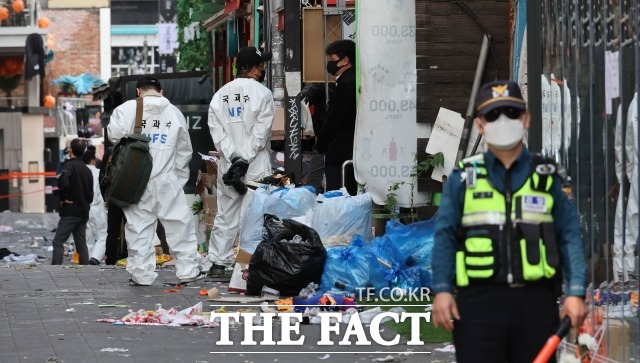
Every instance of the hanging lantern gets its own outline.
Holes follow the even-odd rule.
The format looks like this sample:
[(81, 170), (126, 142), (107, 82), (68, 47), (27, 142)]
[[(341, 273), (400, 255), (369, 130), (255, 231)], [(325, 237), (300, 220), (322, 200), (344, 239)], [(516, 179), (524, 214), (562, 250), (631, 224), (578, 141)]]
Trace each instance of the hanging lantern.
[(50, 24), (50, 22), (48, 18), (44, 17), (40, 17), (38, 20), (38, 27), (41, 28), (48, 28)]
[(13, 0), (12, 5), (13, 12), (20, 13), (24, 10), (24, 2), (21, 0)]
[(0, 7), (0, 21), (7, 20), (9, 17), (9, 10), (5, 7)]
[(44, 107), (49, 108), (53, 108), (55, 105), (55, 99), (52, 95), (48, 95), (44, 97), (43, 101)]

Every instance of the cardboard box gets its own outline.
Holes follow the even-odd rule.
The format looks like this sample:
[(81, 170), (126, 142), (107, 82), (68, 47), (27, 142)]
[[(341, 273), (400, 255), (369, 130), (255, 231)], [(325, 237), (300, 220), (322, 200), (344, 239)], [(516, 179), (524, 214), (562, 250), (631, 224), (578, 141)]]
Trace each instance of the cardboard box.
[(242, 277), (243, 273), (242, 271), (249, 268), (249, 265), (252, 255), (243, 250), (239, 250), (239, 251), (236, 257), (236, 262), (229, 285), (229, 291), (245, 292), (247, 288), (247, 282)]
[(619, 362), (628, 362), (630, 357), (630, 328), (628, 323), (620, 319), (605, 319), (603, 323), (605, 328), (604, 337), (604, 342), (608, 352), (609, 352), (608, 357)]

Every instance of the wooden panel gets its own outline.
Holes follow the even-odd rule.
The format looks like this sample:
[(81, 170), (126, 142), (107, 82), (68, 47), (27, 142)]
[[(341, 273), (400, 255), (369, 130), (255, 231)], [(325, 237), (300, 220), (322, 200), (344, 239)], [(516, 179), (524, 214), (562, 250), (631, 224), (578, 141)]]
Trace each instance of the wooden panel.
[[(435, 15), (433, 16), (443, 15), (447, 16), (452, 15), (461, 15), (466, 14), (461, 8), (452, 1), (442, 1), (416, 0), (416, 14), (427, 15)], [(479, 1), (466, 1), (466, 3), (473, 12), (481, 19), (485, 16), (500, 14), (500, 10), (506, 16), (508, 16), (508, 0), (496, 1)]]
[[(417, 183), (418, 191), (425, 192), (442, 192), (442, 183), (436, 181), (431, 178), (431, 172), (425, 172), (418, 179)], [(419, 163), (425, 160), (428, 155), (425, 151), (429, 138), (417, 138), (417, 149), (416, 154), (417, 162)]]
[[(323, 33), (321, 30), (323, 25), (322, 14), (322, 8), (303, 8), (302, 34), (303, 38), (302, 44), (303, 78), (303, 82), (325, 82), (324, 77), (325, 61)], [(341, 19), (340, 15), (331, 15), (327, 17), (327, 45), (334, 41), (339, 39), (341, 34)], [(329, 81), (333, 80), (333, 76), (329, 75)]]
[[(416, 0), (416, 7), (417, 89), (417, 123), (433, 123), (440, 108), (443, 107), (459, 113), (464, 116), (468, 107), (469, 98), (482, 43), (482, 31), (476, 22), (454, 2), (430, 0)], [(486, 62), (483, 83), (497, 78), (504, 79), (510, 77), (509, 26), (508, 1), (485, 0), (481, 1), (467, 2), (468, 7), (476, 14), (492, 36), (492, 50)]]

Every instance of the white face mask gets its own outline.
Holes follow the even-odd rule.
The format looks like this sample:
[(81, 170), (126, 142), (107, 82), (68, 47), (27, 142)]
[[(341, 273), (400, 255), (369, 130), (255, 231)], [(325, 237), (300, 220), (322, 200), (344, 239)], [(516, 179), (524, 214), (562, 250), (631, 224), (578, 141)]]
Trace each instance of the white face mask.
[(520, 142), (521, 144), (524, 134), (524, 125), (522, 121), (518, 119), (516, 120), (509, 118), (502, 113), (498, 118), (498, 119), (492, 122), (486, 122), (484, 125), (484, 136), (486, 142), (497, 149), (504, 150), (510, 150), (516, 147)]

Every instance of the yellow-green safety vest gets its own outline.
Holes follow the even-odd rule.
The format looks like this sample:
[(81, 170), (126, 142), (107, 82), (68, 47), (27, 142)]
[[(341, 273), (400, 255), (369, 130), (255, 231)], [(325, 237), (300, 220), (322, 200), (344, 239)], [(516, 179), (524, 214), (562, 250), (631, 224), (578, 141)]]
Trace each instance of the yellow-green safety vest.
[(554, 200), (550, 191), (553, 181), (553, 172), (539, 172), (550, 169), (533, 167), (530, 176), (521, 188), (514, 192), (501, 193), (491, 185), (484, 162), (484, 155), (480, 154), (463, 160), (458, 165), (466, 182), (462, 220), (462, 231), (456, 256), (456, 282), (459, 287), (469, 286), (475, 281), (516, 284), (553, 278), (559, 265), (558, 252), (553, 224), (552, 211)]

